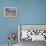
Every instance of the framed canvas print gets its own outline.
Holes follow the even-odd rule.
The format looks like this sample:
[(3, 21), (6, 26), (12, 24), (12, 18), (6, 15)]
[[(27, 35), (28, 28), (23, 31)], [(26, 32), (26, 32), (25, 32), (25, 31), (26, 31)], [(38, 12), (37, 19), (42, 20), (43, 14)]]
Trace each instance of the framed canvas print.
[(4, 16), (7, 17), (16, 17), (17, 15), (17, 8), (15, 7), (4, 7)]
[(18, 25), (18, 33), (20, 33), (19, 38), (21, 42), (21, 40), (25, 40), (38, 41), (46, 41), (46, 25), (35, 25), (37, 24), (33, 25), (34, 24), (30, 25), (32, 24), (23, 24), (21, 25), (22, 24)]

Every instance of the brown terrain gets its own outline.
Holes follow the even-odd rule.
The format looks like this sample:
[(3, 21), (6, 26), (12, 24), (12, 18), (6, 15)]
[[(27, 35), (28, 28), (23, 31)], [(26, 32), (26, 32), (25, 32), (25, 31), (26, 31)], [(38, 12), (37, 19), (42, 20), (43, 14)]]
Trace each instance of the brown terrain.
[(5, 16), (16, 16), (16, 13), (14, 12), (5, 12)]

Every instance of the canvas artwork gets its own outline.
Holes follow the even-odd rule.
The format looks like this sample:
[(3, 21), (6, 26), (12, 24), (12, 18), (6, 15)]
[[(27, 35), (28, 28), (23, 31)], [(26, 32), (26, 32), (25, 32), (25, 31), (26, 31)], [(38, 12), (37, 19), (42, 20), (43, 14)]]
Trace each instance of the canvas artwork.
[(4, 10), (4, 16), (9, 17), (16, 17), (17, 15), (17, 8), (15, 7), (5, 7)]
[(39, 41), (46, 41), (46, 25), (28, 25), (24, 24), (26, 25), (19, 25), (20, 31), (19, 29), (20, 33), (20, 40), (26, 39), (24, 40), (26, 40)]

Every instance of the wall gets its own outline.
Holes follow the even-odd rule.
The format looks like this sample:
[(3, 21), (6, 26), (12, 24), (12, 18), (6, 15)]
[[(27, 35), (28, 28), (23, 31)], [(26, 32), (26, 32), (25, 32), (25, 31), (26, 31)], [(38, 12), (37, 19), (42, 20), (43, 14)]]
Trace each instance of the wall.
[[(3, 43), (8, 43), (8, 41), (7, 37), (9, 33), (9, 32), (13, 31), (11, 32), (18, 32), (17, 29), (17, 24), (46, 24), (46, 0), (1, 0), (0, 3), (0, 44)], [(18, 10), (17, 15), (17, 17), (12, 18), (8, 17), (10, 18), (6, 17), (4, 17), (4, 7), (17, 7), (17, 12)], [(16, 40), (16, 42), (17, 42), (17, 41)]]

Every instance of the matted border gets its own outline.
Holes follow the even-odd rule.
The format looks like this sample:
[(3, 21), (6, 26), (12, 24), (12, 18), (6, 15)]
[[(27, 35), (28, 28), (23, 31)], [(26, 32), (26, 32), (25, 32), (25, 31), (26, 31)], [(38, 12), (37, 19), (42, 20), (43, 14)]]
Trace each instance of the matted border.
[(18, 36), (17, 35), (18, 38), (18, 46), (20, 43), (20, 24), (17, 24), (17, 28), (18, 34), (17, 32)]
[[(16, 17), (17, 15), (17, 8), (15, 7), (4, 7), (4, 17)], [(16, 8), (16, 16), (6, 16), (5, 13), (5, 8)]]

